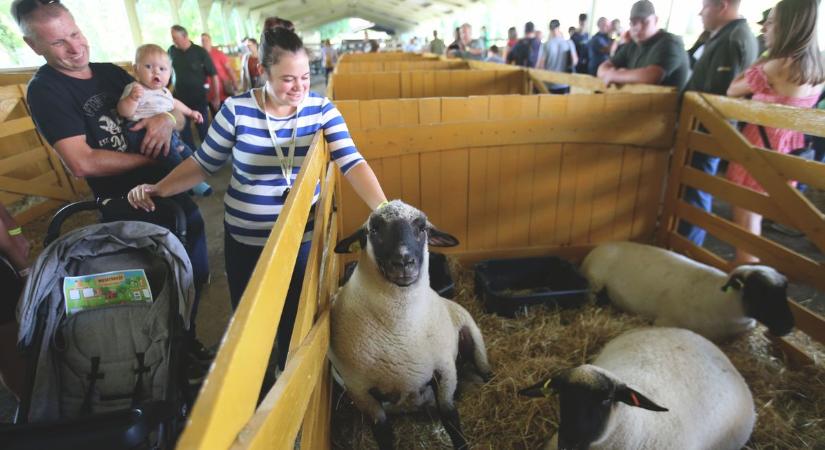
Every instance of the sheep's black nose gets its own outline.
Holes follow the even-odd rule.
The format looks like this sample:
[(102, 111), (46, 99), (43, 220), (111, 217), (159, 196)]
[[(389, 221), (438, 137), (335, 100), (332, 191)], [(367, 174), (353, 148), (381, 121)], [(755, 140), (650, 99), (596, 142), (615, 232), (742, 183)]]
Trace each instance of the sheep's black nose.
[(402, 269), (410, 267), (415, 264), (415, 259), (411, 252), (405, 249), (401, 249), (392, 258), (391, 262), (394, 267)]

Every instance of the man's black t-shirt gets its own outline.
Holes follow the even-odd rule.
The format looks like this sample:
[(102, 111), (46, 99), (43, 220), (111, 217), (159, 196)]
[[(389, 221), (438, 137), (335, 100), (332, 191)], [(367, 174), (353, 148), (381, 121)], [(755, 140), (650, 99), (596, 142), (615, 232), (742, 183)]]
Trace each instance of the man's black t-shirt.
[(199, 109), (207, 104), (207, 92), (204, 87), (204, 83), (207, 77), (216, 75), (216, 70), (209, 54), (204, 48), (193, 43), (186, 51), (171, 46), (168, 50), (175, 74), (174, 96), (191, 108)]
[[(84, 135), (90, 148), (124, 152), (127, 148), (125, 133), (125, 121), (117, 114), (117, 103), (126, 85), (135, 80), (120, 67), (106, 63), (90, 63), (93, 77), (84, 80), (70, 77), (47, 65), (40, 67), (28, 85), (27, 98), (33, 119), (39, 131), (51, 145), (63, 139), (80, 135)], [(86, 177), (88, 183), (97, 197), (122, 197), (137, 184), (158, 182), (166, 172), (159, 166), (149, 166), (114, 176), (96, 177)]]

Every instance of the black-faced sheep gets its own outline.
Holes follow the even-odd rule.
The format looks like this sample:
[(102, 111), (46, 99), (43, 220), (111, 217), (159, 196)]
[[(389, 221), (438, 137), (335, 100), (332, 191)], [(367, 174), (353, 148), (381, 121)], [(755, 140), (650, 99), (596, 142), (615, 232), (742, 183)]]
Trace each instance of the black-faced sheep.
[(644, 328), (630, 331), (609, 342), (592, 363), (563, 371), (554, 377), (522, 390), (519, 394), (536, 397), (558, 392), (560, 403), (559, 430), (546, 448), (563, 450), (608, 449), (661, 450), (737, 450), (742, 448), (749, 438), (756, 420), (751, 392), (744, 380), (727, 358), (714, 344), (692, 331), (674, 328)]
[(457, 383), (456, 360), (459, 355), (472, 361), (482, 376), (489, 376), (490, 369), (481, 332), (467, 311), (457, 304), (441, 297), (430, 288), (428, 269), (428, 246), (455, 246), (458, 242), (454, 237), (435, 228), (421, 211), (399, 201), (393, 201), (373, 212), (363, 227), (337, 244), (336, 252), (345, 253), (357, 242), (362, 250), (355, 271), (333, 300), (331, 315), (330, 361), (338, 372), (349, 395), (358, 408), (372, 419), (374, 435), (381, 449), (393, 448), (394, 438), (386, 408), (413, 410), (432, 405), (437, 407), (444, 425), (455, 448), (467, 448), (454, 400)]
[(689, 329), (717, 342), (732, 338), (753, 328), (756, 320), (766, 325), (772, 334), (779, 336), (789, 333), (793, 327), (794, 321), (787, 299), (787, 279), (772, 268), (761, 265), (747, 265), (738, 267), (729, 274), (681, 255), (661, 248), (629, 242), (614, 242), (600, 245), (591, 251), (582, 264), (582, 272), (589, 282), (592, 295), (606, 293), (612, 302), (624, 310), (651, 318), (656, 326), (675, 326)]

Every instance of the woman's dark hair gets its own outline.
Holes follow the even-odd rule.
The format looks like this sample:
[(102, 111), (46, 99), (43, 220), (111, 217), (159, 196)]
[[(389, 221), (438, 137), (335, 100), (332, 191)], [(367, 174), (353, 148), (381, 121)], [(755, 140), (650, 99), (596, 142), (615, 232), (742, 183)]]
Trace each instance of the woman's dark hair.
[(264, 26), (264, 30), (267, 30), (280, 27), (281, 28), (285, 28), (291, 31), (294, 31), (294, 26), (293, 22), (287, 19), (282, 18), (275, 16), (277, 17), (269, 17), (265, 19)]
[(781, 0), (773, 9), (773, 41), (768, 55), (768, 59), (783, 58), (789, 58), (791, 74), (790, 81), (795, 83), (817, 85), (825, 81), (825, 69), (822, 62), (817, 38), (818, 0)]
[(260, 63), (264, 68), (268, 70), (270, 66), (278, 64), (282, 56), (286, 53), (292, 53), (307, 52), (301, 39), (296, 33), (286, 28), (278, 27), (266, 30), (262, 33), (259, 54), (260, 52)]

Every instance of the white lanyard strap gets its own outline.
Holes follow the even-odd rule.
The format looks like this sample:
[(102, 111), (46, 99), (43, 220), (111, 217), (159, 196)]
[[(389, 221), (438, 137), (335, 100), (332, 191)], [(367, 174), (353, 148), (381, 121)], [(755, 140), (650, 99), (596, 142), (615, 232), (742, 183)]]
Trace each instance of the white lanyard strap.
[(279, 160), (279, 164), (287, 185), (287, 190), (291, 189), (291, 177), (294, 161), (298, 120), (298, 114), (299, 108), (296, 108), (295, 117), (295, 125), (293, 128), (291, 138), (289, 144), (287, 157), (285, 157), (283, 151), (277, 142), (276, 133), (273, 131), (269, 115), (266, 110), (266, 97), (269, 84), (262, 88), (262, 93), (264, 108), (264, 113), (266, 120), (268, 133), (271, 139), (277, 156)]

